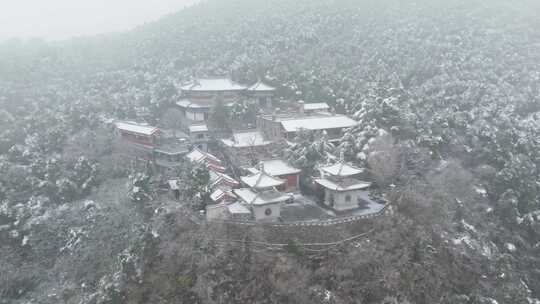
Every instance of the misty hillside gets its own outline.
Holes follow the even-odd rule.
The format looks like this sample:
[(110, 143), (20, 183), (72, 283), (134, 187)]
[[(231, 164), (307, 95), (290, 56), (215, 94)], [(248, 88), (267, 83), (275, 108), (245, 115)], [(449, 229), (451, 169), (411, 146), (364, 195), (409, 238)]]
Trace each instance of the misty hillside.
[[(540, 5), (539, 1), (465, 0), (374, 1), (338, 0), (209, 0), (128, 32), (55, 42), (9, 40), (0, 43), (0, 270), (0, 303), (362, 303), (387, 304), (430, 303), (467, 304), (540, 303), (540, 68)], [(111, 152), (114, 148), (106, 120), (116, 118), (157, 124), (179, 97), (177, 86), (193, 77), (228, 75), (239, 82), (252, 83), (261, 78), (276, 87), (282, 100), (329, 103), (336, 112), (349, 115), (360, 123), (341, 138), (335, 152), (355, 164), (366, 166), (362, 148), (383, 129), (393, 136), (402, 150), (400, 174), (388, 184), (393, 213), (369, 228), (370, 236), (362, 241), (318, 252), (305, 251), (292, 245), (287, 252), (267, 251), (245, 241), (242, 245), (217, 242), (225, 228), (196, 225), (182, 209), (154, 200), (143, 206), (128, 201), (125, 183), (145, 168), (133, 168)], [(267, 235), (253, 228), (243, 239), (255, 239)]]

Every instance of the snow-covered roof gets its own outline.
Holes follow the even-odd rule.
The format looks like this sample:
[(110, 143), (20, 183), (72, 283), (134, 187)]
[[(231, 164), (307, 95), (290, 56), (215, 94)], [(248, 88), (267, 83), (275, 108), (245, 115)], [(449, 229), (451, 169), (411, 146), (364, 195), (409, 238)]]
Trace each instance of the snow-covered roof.
[(181, 90), (186, 91), (204, 91), (202, 92), (209, 91), (242, 91), (247, 89), (247, 87), (243, 85), (237, 83), (227, 78), (206, 78), (208, 79), (200, 78), (202, 79), (197, 79), (188, 84), (181, 87)]
[(196, 148), (194, 150), (189, 153), (185, 156), (189, 161), (199, 163), (209, 160), (216, 163), (221, 163), (221, 160), (216, 157), (210, 153), (204, 152)]
[(186, 157), (189, 160), (193, 162), (201, 162), (205, 160), (207, 156), (205, 152), (201, 151), (198, 149), (194, 149), (194, 150), (187, 154)]
[(308, 116), (299, 118), (287, 119), (281, 120), (280, 122), (286, 132), (295, 132), (303, 129), (308, 130), (323, 130), (330, 129), (347, 128), (352, 127), (357, 125), (356, 121), (344, 115), (321, 115), (319, 116)]
[(139, 124), (126, 122), (116, 122), (115, 124), (118, 129), (124, 131), (140, 134), (147, 135), (147, 136), (152, 135), (159, 131), (157, 127)]
[(328, 174), (334, 176), (346, 177), (355, 175), (360, 174), (364, 172), (364, 170), (350, 165), (343, 162), (339, 162), (337, 163), (332, 165), (322, 166), (318, 168), (322, 171), (322, 173)]
[(330, 108), (328, 104), (323, 102), (321, 103), (307, 103), (303, 104), (303, 107), (305, 111), (325, 110), (327, 110)]
[(293, 174), (297, 174), (301, 172), (301, 170), (293, 167), (286, 162), (280, 159), (276, 159), (270, 160), (261, 161), (258, 166), (258, 169), (264, 168), (264, 172), (272, 176), (279, 176)]
[(275, 91), (275, 88), (266, 84), (261, 81), (259, 81), (257, 82), (248, 88), (246, 89), (249, 91), (255, 91), (264, 92)]
[(285, 181), (271, 176), (264, 172), (258, 172), (258, 173), (248, 176), (241, 177), (242, 182), (252, 188), (257, 189), (265, 189), (279, 186), (285, 183)]
[(227, 191), (223, 189), (219, 188), (215, 189), (210, 195), (211, 200), (215, 202), (217, 202), (226, 196), (232, 197), (236, 197), (235, 196), (231, 191)]
[(285, 194), (275, 190), (270, 190), (262, 192), (254, 192), (253, 190), (246, 188), (238, 189), (233, 190), (236, 195), (246, 203), (252, 205), (262, 205), (280, 203), (290, 200), (292, 196), (288, 194)]
[(211, 105), (209, 104), (204, 104), (192, 101), (188, 99), (182, 99), (175, 103), (179, 106), (183, 108), (200, 109), (207, 109), (211, 108)]
[(251, 214), (251, 211), (245, 206), (241, 203), (239, 202), (235, 202), (228, 205), (227, 206), (228, 210), (230, 214)]
[(221, 198), (225, 196), (225, 191), (219, 188), (218, 188), (210, 194), (210, 199), (215, 202), (216, 202), (221, 199)]
[(213, 171), (223, 173), (227, 170), (226, 169), (224, 166), (218, 165), (212, 162), (208, 162), (208, 160), (206, 163), (206, 167), (211, 171)]
[(249, 167), (245, 168), (242, 168), (251, 174), (255, 174), (259, 173), (259, 170), (257, 168), (253, 167)]
[(234, 187), (239, 185), (240, 184), (238, 181), (226, 174), (212, 170), (211, 169), (209, 173), (210, 175), (210, 187), (213, 187), (219, 184), (223, 183), (231, 187)]
[(208, 128), (206, 124), (202, 124), (204, 125), (193, 125), (188, 127), (190, 133), (199, 132), (208, 132)]
[(319, 179), (315, 179), (315, 182), (325, 188), (336, 191), (348, 191), (365, 189), (370, 187), (372, 183), (368, 182), (360, 181), (355, 179), (349, 178), (342, 179), (326, 178), (321, 178)]
[(223, 144), (229, 147), (242, 148), (249, 147), (264, 146), (273, 143), (264, 139), (264, 137), (260, 131), (252, 130), (254, 131), (244, 131), (234, 132), (232, 139), (222, 139)]

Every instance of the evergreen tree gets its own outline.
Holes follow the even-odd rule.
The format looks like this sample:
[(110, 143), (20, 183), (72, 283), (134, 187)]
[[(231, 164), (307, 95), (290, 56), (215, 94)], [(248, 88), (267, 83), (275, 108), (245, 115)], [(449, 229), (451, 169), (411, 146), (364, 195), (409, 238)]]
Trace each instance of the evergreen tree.
[(212, 128), (217, 131), (225, 132), (230, 130), (231, 125), (229, 108), (225, 105), (223, 99), (220, 97), (215, 98), (215, 99), (209, 115), (209, 123)]
[(134, 202), (144, 202), (152, 199), (152, 190), (150, 181), (151, 177), (149, 174), (141, 172), (136, 172), (129, 175), (129, 180), (128, 197)]
[(206, 199), (207, 193), (207, 188), (210, 181), (210, 174), (208, 169), (202, 164), (193, 164), (189, 162), (185, 162), (179, 169), (178, 167), (176, 174), (181, 195), (186, 199), (190, 200), (195, 206), (199, 206)]

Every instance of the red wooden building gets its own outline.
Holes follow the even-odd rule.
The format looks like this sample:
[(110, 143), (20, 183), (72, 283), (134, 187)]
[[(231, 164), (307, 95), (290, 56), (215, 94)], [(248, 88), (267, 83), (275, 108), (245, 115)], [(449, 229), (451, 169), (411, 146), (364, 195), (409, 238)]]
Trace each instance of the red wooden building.
[(254, 168), (250, 169), (251, 173), (255, 173), (263, 169), (265, 173), (271, 176), (286, 181), (283, 185), (277, 187), (278, 190), (283, 191), (296, 191), (299, 187), (299, 177), (301, 170), (293, 167), (286, 162), (280, 159), (275, 159), (269, 160), (262, 161)]
[(135, 157), (136, 159), (140, 159), (150, 161), (154, 159), (154, 149), (159, 143), (160, 130), (155, 127), (144, 125), (128, 122), (116, 122), (115, 125), (121, 140), (117, 144), (117, 148), (131, 157)]
[(189, 153), (184, 157), (188, 160), (193, 163), (204, 164), (209, 170), (224, 173), (226, 170), (223, 163), (220, 159), (213, 155), (207, 152), (202, 151), (196, 147)]
[(115, 124), (122, 139), (126, 141), (131, 143), (143, 145), (153, 147), (158, 144), (159, 130), (157, 127), (135, 124), (136, 123), (121, 122), (117, 122)]

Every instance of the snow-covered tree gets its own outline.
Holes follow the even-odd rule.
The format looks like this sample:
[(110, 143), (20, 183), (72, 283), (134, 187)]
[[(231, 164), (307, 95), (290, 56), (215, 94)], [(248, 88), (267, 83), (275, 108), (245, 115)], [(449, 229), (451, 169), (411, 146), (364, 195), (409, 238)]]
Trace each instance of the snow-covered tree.
[(366, 153), (367, 153), (367, 164), (371, 174), (373, 175), (380, 187), (384, 188), (390, 185), (397, 176), (400, 164), (400, 149), (395, 143), (394, 138), (388, 133), (382, 132), (379, 136), (370, 140)]
[(326, 162), (328, 158), (334, 156), (332, 153), (335, 153), (335, 149), (327, 140), (325, 135), (318, 132), (303, 130), (301, 130), (296, 137), (295, 143), (285, 151), (286, 158), (293, 166), (302, 169), (302, 174), (307, 177), (312, 176), (315, 172), (316, 165)]
[(208, 169), (202, 164), (194, 164), (187, 162), (177, 170), (176, 175), (178, 178), (180, 190), (181, 195), (192, 202), (198, 204), (203, 202), (206, 198), (207, 192), (207, 188), (209, 184), (210, 179), (210, 175)]
[(134, 202), (145, 202), (151, 200), (153, 196), (152, 193), (153, 193), (151, 184), (150, 183), (151, 176), (146, 173), (140, 172), (136, 172), (129, 175), (128, 193), (128, 197)]

